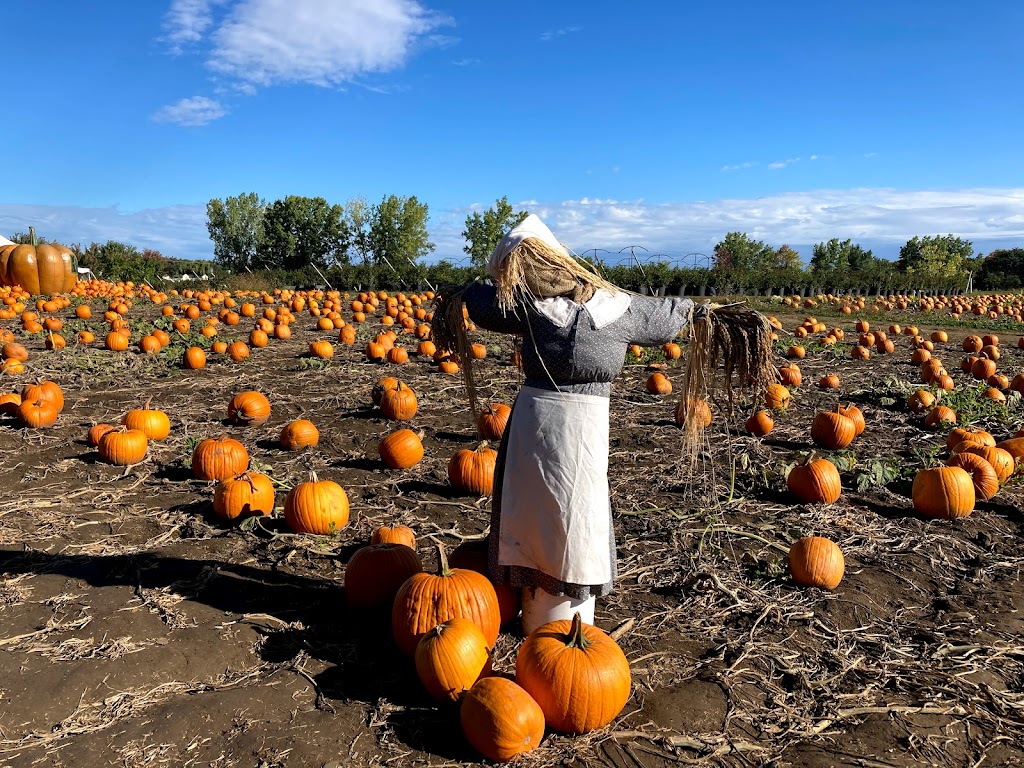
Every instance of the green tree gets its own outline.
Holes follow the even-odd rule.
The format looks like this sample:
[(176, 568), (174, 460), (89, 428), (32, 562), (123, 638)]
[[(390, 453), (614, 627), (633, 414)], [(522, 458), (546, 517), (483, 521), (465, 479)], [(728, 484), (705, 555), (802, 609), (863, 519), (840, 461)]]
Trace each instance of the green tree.
[(263, 252), (265, 203), (256, 193), (248, 193), (224, 199), (211, 199), (207, 205), (207, 226), (210, 238), (213, 242), (215, 262), (234, 272), (244, 271), (261, 265), (259, 259)]
[(966, 272), (970, 269), (973, 252), (973, 244), (969, 241), (952, 235), (938, 236), (914, 237), (901, 248), (897, 266), (899, 270), (923, 279), (930, 283), (938, 284), (954, 282), (961, 283), (966, 282)]
[(783, 244), (780, 248), (776, 250), (772, 258), (772, 262), (769, 266), (773, 269), (778, 270), (797, 270), (802, 269), (803, 264), (799, 253), (793, 249), (787, 244)]
[(372, 209), (367, 236), (367, 246), (375, 264), (389, 263), (394, 270), (404, 271), (406, 264), (418, 265), (418, 260), (433, 251), (435, 246), (429, 239), (426, 226), (429, 215), (427, 204), (419, 202), (416, 197), (400, 197), (390, 194)]
[(463, 249), (469, 255), (474, 266), (484, 266), (498, 243), (508, 231), (523, 221), (529, 215), (528, 211), (517, 211), (508, 203), (507, 196), (502, 196), (493, 207), (486, 210), (482, 215), (477, 211), (466, 217), (465, 230), (461, 233), (467, 242)]
[(148, 249), (141, 251), (133, 245), (111, 240), (103, 244), (93, 243), (80, 254), (79, 265), (88, 267), (96, 274), (109, 281), (128, 281), (152, 284), (159, 279), (162, 274), (168, 270), (169, 262), (159, 251)]
[(349, 234), (349, 251), (352, 256), (356, 256), (363, 262), (369, 262), (371, 255), (369, 244), (369, 233), (373, 209), (364, 196), (350, 199), (346, 202), (344, 218)]
[(736, 232), (730, 232), (714, 247), (714, 267), (720, 269), (744, 272), (769, 268), (774, 264), (776, 251), (764, 242), (751, 239), (746, 233)]
[(975, 282), (979, 287), (990, 289), (1002, 289), (1019, 288), (1024, 286), (1024, 248), (1015, 248), (1011, 249), (996, 249), (981, 259), (977, 267)]
[(813, 247), (810, 269), (816, 274), (832, 271), (848, 271), (861, 272), (867, 270), (876, 260), (871, 250), (864, 250), (859, 244), (855, 244), (849, 239), (842, 241), (834, 238), (826, 242), (820, 242)]
[(275, 201), (266, 208), (263, 223), (263, 241), (259, 259), (260, 264), (287, 270), (300, 270), (313, 265), (322, 270), (335, 263), (348, 264), (349, 231), (345, 221), (345, 209), (340, 205), (331, 205), (322, 197), (291, 196)]

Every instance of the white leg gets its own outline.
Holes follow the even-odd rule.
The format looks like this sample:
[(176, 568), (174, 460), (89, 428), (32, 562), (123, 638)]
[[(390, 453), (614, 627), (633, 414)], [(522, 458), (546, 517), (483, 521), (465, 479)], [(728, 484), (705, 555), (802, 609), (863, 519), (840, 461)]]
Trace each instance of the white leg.
[(530, 634), (543, 624), (558, 620), (571, 620), (576, 612), (580, 613), (583, 623), (594, 624), (596, 598), (592, 597), (585, 600), (578, 600), (564, 595), (558, 596), (552, 595), (539, 588), (523, 588), (522, 597), (523, 608), (522, 621), (524, 635)]

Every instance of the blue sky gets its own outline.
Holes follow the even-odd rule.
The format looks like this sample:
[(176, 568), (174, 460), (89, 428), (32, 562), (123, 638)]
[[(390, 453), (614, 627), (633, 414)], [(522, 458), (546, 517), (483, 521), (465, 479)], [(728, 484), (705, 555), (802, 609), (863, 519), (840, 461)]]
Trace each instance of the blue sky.
[(830, 237), (852, 238), (891, 258), (911, 235), (953, 233), (973, 239), (978, 250), (1024, 243), (1024, 52), (1024, 4), (945, 2), (653, 2), (626, 4), (594, 0), (505, 4), (424, 0), (108, 0), (102, 3), (6, 1), (0, 10), (0, 24), (26, 39), (67, 40), (58, 56), (6, 56), (1, 78), (9, 108), (0, 126), (0, 159), (8, 182), (0, 193), (0, 234), (36, 225), (43, 234), (67, 242), (119, 239), (191, 259), (213, 254), (205, 229), (205, 201), (254, 190), (269, 201), (289, 194), (320, 195), (336, 203), (361, 195), (374, 202), (389, 194), (414, 195), (429, 204), (437, 257), (462, 257), (460, 232), (467, 213), (502, 197), (541, 215), (562, 240), (578, 251), (638, 244), (671, 256), (709, 251), (727, 231), (740, 230), (776, 245), (791, 243), (809, 259), (811, 244)]

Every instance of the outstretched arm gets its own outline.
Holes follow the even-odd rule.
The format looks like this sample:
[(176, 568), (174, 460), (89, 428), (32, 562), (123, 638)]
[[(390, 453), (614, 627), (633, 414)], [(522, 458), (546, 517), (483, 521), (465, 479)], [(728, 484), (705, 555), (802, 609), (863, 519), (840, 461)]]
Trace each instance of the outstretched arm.
[(516, 315), (511, 311), (505, 315), (498, 307), (496, 299), (496, 286), (478, 282), (470, 284), (463, 292), (462, 298), (471, 320), (479, 326), (487, 330), (499, 333), (516, 334), (523, 334), (526, 329), (525, 317)]
[(627, 343), (648, 346), (672, 341), (689, 322), (691, 310), (696, 309), (693, 300), (682, 298), (656, 298), (633, 296), (627, 314)]

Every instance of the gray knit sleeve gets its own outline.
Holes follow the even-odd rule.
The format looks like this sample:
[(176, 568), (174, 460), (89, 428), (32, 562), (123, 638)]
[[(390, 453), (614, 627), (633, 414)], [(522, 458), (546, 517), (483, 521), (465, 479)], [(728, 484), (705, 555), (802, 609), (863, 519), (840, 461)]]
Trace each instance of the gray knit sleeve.
[(496, 299), (496, 286), (483, 283), (473, 283), (463, 292), (463, 301), (471, 320), (479, 326), (493, 332), (511, 334), (523, 334), (526, 327), (525, 320), (510, 310), (506, 315), (499, 309)]
[(656, 298), (633, 296), (627, 313), (625, 326), (628, 336), (627, 343), (647, 346), (666, 343), (673, 340), (688, 323), (690, 313), (694, 305), (694, 301), (684, 298)]

